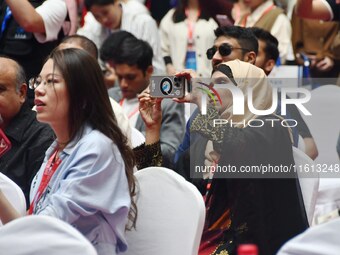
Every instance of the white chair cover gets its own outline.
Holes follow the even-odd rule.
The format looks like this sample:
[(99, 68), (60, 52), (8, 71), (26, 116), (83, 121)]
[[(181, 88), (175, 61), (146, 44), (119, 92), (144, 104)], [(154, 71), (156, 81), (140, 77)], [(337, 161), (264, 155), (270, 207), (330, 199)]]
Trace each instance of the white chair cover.
[[(0, 187), (2, 191), (7, 199), (20, 215), (22, 216), (26, 215), (26, 202), (24, 194), (20, 187), (10, 179), (6, 176), (4, 174), (0, 173)], [(0, 219), (0, 221), (0, 227), (2, 224)]]
[(139, 185), (137, 199), (138, 214), (136, 230), (127, 231), (128, 249), (124, 254), (129, 255), (197, 255), (204, 224), (205, 216), (205, 206), (202, 196), (196, 188), (182, 177), (170, 169), (159, 167), (150, 167), (134, 173)]
[(122, 131), (127, 137), (128, 139), (128, 141), (131, 145), (131, 136), (132, 128), (130, 125), (129, 120), (124, 111), (122, 107), (114, 100), (110, 97), (109, 98), (110, 102), (117, 121), (118, 125)]
[(279, 251), (277, 255), (340, 255), (340, 218), (338, 218), (323, 224), (311, 227), (301, 234), (286, 243)]
[(301, 114), (309, 127), (317, 146), (319, 152), (319, 156), (315, 160), (316, 163), (325, 163), (330, 164), (335, 163), (339, 163), (339, 158), (336, 151), (336, 145), (340, 129), (340, 87), (333, 85), (325, 85), (311, 91), (311, 100), (303, 105), (311, 112), (312, 116), (305, 116), (302, 112)]
[[(319, 224), (324, 222), (335, 217), (339, 217), (340, 211), (340, 186), (339, 181), (338, 179), (332, 180), (334, 179), (326, 179), (327, 185), (327, 186), (324, 185), (321, 190), (320, 188), (318, 194), (317, 199), (317, 203), (315, 208), (314, 215), (313, 224)], [(340, 255), (340, 251), (339, 249), (339, 253)]]
[[(340, 116), (339, 112), (340, 108), (340, 87), (333, 85), (325, 85), (311, 91), (311, 100), (304, 105), (312, 114), (312, 116), (306, 116), (302, 115), (310, 129), (316, 143), (318, 149), (319, 155), (315, 160), (315, 164), (319, 164), (320, 167), (326, 166), (326, 168), (335, 166), (340, 163), (338, 155), (336, 151), (336, 145), (340, 129)], [(318, 223), (318, 218), (321, 217), (335, 209), (340, 208), (340, 172), (332, 173), (327, 173), (327, 176), (333, 178), (322, 178), (325, 173), (320, 173), (320, 180), (319, 191), (314, 216), (314, 223)]]
[(70, 225), (56, 218), (39, 215), (33, 215), (19, 218), (8, 223), (0, 228), (0, 248), (1, 254), (16, 255), (63, 255), (67, 254), (71, 255), (97, 255), (96, 251), (89, 241), (79, 232)]
[[(307, 173), (302, 173), (299, 171), (297, 171), (300, 185), (304, 202), (306, 212), (309, 224), (312, 225), (313, 217), (317, 198), (319, 186), (319, 178), (318, 173), (311, 173), (310, 171)], [(303, 152), (295, 147), (293, 147), (293, 155), (295, 164), (298, 168), (306, 166), (307, 168), (311, 168), (312, 165), (314, 165), (314, 161)]]
[(138, 130), (135, 128), (131, 128), (131, 138), (132, 148), (134, 148), (144, 143), (145, 142), (145, 138), (143, 134)]

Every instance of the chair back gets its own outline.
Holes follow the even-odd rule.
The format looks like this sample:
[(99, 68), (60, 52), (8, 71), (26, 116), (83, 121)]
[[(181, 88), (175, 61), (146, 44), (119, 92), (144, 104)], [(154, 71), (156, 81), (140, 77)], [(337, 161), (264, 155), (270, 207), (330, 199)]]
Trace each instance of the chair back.
[(340, 130), (340, 87), (333, 85), (325, 85), (311, 91), (311, 99), (303, 105), (309, 110), (312, 115), (311, 116), (307, 116), (302, 113), (302, 115), (312, 134), (318, 149), (319, 155), (315, 160), (316, 163), (329, 164), (339, 163), (339, 158), (336, 151), (336, 145)]
[(31, 216), (22, 217), (12, 221), (1, 227), (0, 228), (0, 246), (1, 254), (20, 255), (34, 254), (35, 255), (63, 255), (67, 254), (78, 255), (97, 255), (97, 252), (90, 242), (77, 230), (67, 223), (56, 218), (48, 216), (38, 215), (29, 215)]
[(145, 137), (140, 131), (133, 127), (132, 129), (131, 127), (131, 138), (132, 148), (134, 148), (144, 143), (145, 141)]
[[(311, 116), (302, 115), (310, 129), (318, 149), (319, 155), (315, 160), (315, 164), (321, 169), (328, 170), (331, 166), (334, 170), (334, 167), (339, 166), (339, 158), (336, 149), (336, 145), (340, 132), (340, 87), (333, 85), (325, 85), (311, 91), (311, 99), (304, 106), (311, 112)], [(340, 183), (339, 172), (332, 172), (328, 171), (327, 173), (320, 173), (320, 180), (319, 191), (315, 210), (314, 223), (318, 223), (318, 219), (335, 209), (340, 209)]]
[(340, 230), (339, 232), (340, 224), (340, 218), (339, 218), (323, 224), (309, 228), (305, 231), (299, 235), (287, 242), (279, 251), (276, 255), (338, 255), (340, 250)]
[[(24, 194), (20, 187), (10, 179), (6, 176), (4, 174), (0, 173), (0, 188), (4, 194), (7, 199), (20, 215), (22, 216), (26, 215), (26, 202)], [(2, 225), (1, 220), (0, 221), (0, 225)]]
[[(319, 178), (318, 173), (313, 173), (310, 171), (302, 173), (299, 171), (297, 171), (301, 190), (305, 208), (309, 224), (312, 225), (313, 217), (316, 204), (319, 186)], [(314, 166), (314, 161), (303, 152), (299, 149), (293, 146), (293, 155), (295, 163), (298, 169), (307, 170)]]
[(127, 231), (128, 250), (123, 254), (128, 255), (175, 255), (197, 255), (203, 229), (205, 217), (205, 205), (202, 196), (193, 184), (188, 182), (181, 176), (169, 169), (160, 167), (149, 167), (136, 172), (135, 176), (138, 182), (138, 191), (136, 199), (138, 214), (136, 228), (131, 231)]

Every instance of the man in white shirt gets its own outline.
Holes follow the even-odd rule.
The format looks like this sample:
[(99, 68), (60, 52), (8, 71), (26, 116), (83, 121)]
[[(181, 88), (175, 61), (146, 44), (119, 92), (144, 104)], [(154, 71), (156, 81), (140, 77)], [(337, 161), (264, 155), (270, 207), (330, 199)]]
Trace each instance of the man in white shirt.
[(77, 33), (85, 36), (95, 42), (98, 48), (100, 48), (104, 40), (113, 32), (117, 30), (124, 30), (130, 32), (139, 39), (147, 41), (153, 49), (154, 55), (152, 63), (156, 74), (165, 74), (165, 65), (161, 53), (159, 33), (156, 22), (150, 15), (146, 7), (137, 1), (133, 0), (122, 1), (116, 0), (85, 0), (86, 9), (90, 11), (85, 17), (85, 24)]

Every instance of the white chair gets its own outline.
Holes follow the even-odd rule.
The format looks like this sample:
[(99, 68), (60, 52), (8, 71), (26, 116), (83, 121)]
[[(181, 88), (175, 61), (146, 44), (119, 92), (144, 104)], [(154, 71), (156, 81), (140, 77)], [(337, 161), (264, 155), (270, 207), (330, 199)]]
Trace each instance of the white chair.
[(116, 118), (118, 125), (122, 131), (127, 137), (129, 142), (131, 142), (131, 136), (132, 128), (130, 125), (129, 120), (120, 104), (110, 97), (109, 96), (110, 103)]
[(304, 152), (306, 148), (305, 149), (305, 144), (302, 136), (300, 134), (298, 140), (298, 144), (297, 148), (303, 152)]
[[(0, 173), (0, 187), (2, 191), (7, 199), (20, 215), (22, 216), (26, 215), (26, 202), (24, 194), (20, 187), (10, 179), (6, 176), (4, 174)], [(0, 219), (0, 221), (0, 227), (2, 224)]]
[(141, 170), (135, 173), (138, 183), (138, 191), (136, 200), (138, 211), (136, 230), (127, 231), (128, 250), (123, 255), (197, 255), (203, 229), (205, 217), (205, 205), (202, 196), (196, 188), (182, 177), (170, 169), (159, 167), (150, 167)]
[(25, 255), (29, 254), (40, 255), (63, 255), (67, 254), (78, 255), (97, 255), (96, 251), (90, 242), (77, 230), (67, 223), (53, 217), (38, 215), (32, 215), (13, 220), (0, 228), (0, 248), (1, 254), (16, 255)]
[(340, 217), (324, 224), (319, 225), (311, 227), (301, 234), (287, 242), (279, 251), (277, 255), (340, 255), (340, 230)]
[(313, 225), (323, 223), (335, 217), (339, 217), (340, 203), (340, 189), (339, 185), (338, 180), (327, 180), (327, 183), (330, 184), (334, 181), (334, 185), (329, 185), (329, 187), (323, 187), (323, 189), (319, 190), (317, 198), (317, 202), (314, 213)]
[[(318, 173), (313, 173), (310, 171), (307, 173), (297, 171), (298, 176), (305, 208), (309, 224), (312, 225), (314, 212), (318, 193), (319, 185), (319, 178)], [(295, 147), (293, 147), (293, 154), (294, 160), (298, 170), (301, 169), (306, 169), (304, 168), (310, 169), (314, 165), (314, 161), (303, 152)]]
[(335, 163), (339, 163), (339, 158), (336, 151), (336, 145), (340, 129), (340, 87), (333, 85), (325, 85), (311, 91), (311, 100), (303, 105), (311, 112), (312, 116), (307, 116), (302, 113), (301, 114), (309, 127), (317, 146), (319, 152), (319, 156), (315, 160), (316, 163), (325, 163), (330, 164)]
[(132, 148), (134, 148), (144, 143), (145, 141), (145, 137), (140, 131), (133, 127), (132, 129), (131, 127), (131, 138)]
[[(302, 114), (312, 134), (318, 149), (319, 155), (315, 160), (315, 165), (319, 164), (329, 166), (333, 166), (340, 163), (336, 150), (336, 145), (339, 134), (340, 126), (340, 87), (333, 85), (326, 85), (311, 91), (311, 100), (303, 105), (311, 112), (312, 116), (306, 116)], [(315, 209), (314, 222), (318, 222), (317, 218), (321, 217), (325, 214), (329, 213), (332, 209), (340, 208), (340, 173), (320, 173), (320, 179), (319, 192)], [(333, 178), (321, 178), (325, 175)]]

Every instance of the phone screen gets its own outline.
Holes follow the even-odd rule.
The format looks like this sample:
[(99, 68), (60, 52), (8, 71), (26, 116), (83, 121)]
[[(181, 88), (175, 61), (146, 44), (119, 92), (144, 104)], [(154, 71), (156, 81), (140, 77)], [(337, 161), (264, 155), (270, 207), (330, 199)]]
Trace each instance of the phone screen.
[(9, 149), (10, 151), (11, 145), (11, 144), (9, 140), (4, 133), (0, 127), (0, 157), (5, 154)]

